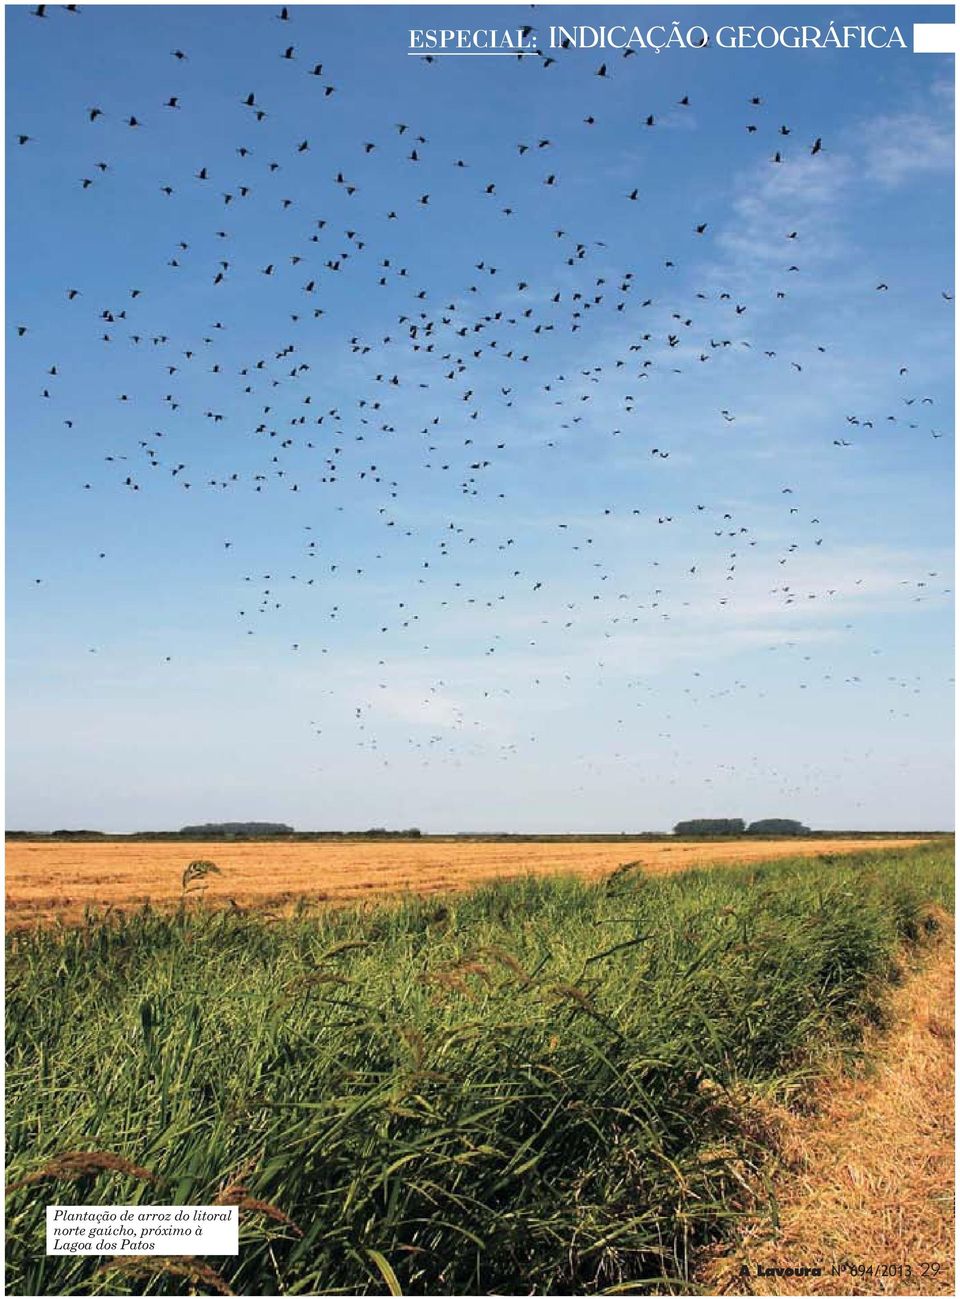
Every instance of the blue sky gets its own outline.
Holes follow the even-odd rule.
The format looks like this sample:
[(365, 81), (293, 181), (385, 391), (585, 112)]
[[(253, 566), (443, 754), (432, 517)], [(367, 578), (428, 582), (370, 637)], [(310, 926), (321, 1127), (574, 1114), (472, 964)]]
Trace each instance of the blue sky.
[[(818, 828), (936, 828), (951, 825), (953, 301), (953, 58), (896, 50), (558, 52), (552, 67), (537, 60), (405, 57), (409, 27), (673, 21), (679, 9), (590, 7), (293, 7), (284, 23), (276, 6), (121, 6), (7, 10), (8, 825), (128, 830), (218, 819), (284, 819), (300, 828), (393, 827), (575, 831), (662, 829), (689, 815), (795, 816)], [(952, 8), (682, 8), (683, 23), (884, 23), (952, 21)]]

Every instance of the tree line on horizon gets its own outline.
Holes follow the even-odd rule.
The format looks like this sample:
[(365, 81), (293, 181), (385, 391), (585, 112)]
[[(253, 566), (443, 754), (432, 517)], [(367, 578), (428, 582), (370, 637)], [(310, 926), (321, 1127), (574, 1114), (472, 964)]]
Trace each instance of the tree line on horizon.
[(673, 831), (677, 836), (712, 836), (769, 835), (796, 836), (812, 833), (811, 829), (796, 820), (785, 818), (768, 818), (755, 821), (748, 825), (743, 818), (698, 818), (677, 822)]
[[(421, 838), (422, 831), (415, 827), (393, 830), (381, 826), (360, 830), (322, 830), (298, 831), (286, 823), (253, 821), (230, 821), (186, 825), (177, 830), (138, 831), (131, 834), (117, 835), (99, 830), (62, 828), (52, 831), (7, 830), (6, 837), (11, 839), (37, 837), (77, 840), (121, 837), (160, 840), (200, 840), (298, 838)], [(696, 818), (678, 822), (672, 829), (676, 837), (795, 836), (815, 833), (797, 820), (785, 818), (766, 818), (747, 824), (743, 818)], [(448, 836), (469, 838), (484, 837), (537, 838), (528, 834), (513, 835), (508, 832), (465, 832)], [(618, 836), (614, 833), (607, 837), (666, 838), (669, 834), (648, 831), (629, 833), (625, 831)], [(572, 835), (567, 837), (596, 837)]]
[(234, 822), (214, 822), (184, 826), (177, 830), (147, 830), (118, 835), (100, 830), (63, 828), (51, 831), (6, 830), (6, 838), (32, 837), (36, 835), (60, 839), (84, 839), (114, 837), (173, 840), (236, 839), (301, 837), (305, 835), (318, 835), (329, 837), (414, 838), (421, 837), (421, 829), (414, 827), (395, 830), (379, 827), (357, 830), (298, 831), (286, 823), (250, 821)]

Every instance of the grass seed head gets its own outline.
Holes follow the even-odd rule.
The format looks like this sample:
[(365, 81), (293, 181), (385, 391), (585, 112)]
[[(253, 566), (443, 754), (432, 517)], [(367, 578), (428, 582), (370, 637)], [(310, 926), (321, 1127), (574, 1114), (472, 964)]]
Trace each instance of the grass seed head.
[(119, 1172), (146, 1181), (157, 1183), (162, 1180), (148, 1170), (120, 1156), (107, 1152), (66, 1152), (56, 1156), (43, 1167), (7, 1186), (8, 1193), (28, 1185), (32, 1185), (48, 1180), (74, 1180), (104, 1172)]

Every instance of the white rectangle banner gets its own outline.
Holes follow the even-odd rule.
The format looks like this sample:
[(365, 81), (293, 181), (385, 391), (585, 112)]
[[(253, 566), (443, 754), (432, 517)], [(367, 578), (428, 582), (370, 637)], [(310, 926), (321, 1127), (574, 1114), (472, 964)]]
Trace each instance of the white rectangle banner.
[(53, 1255), (232, 1255), (238, 1254), (238, 1210), (237, 1206), (155, 1205), (51, 1205), (46, 1207), (46, 1254)]
[(956, 25), (952, 23), (937, 24), (913, 23), (913, 53), (956, 53)]

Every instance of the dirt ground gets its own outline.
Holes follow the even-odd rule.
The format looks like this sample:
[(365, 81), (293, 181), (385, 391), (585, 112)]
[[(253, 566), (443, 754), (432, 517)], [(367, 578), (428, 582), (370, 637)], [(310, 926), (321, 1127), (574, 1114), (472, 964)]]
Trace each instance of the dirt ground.
[(545, 842), (388, 842), (306, 843), (168, 842), (100, 843), (8, 842), (6, 848), (7, 928), (60, 918), (70, 923), (80, 919), (86, 906), (136, 907), (146, 902), (166, 906), (180, 901), (184, 868), (195, 859), (213, 860), (221, 872), (204, 877), (204, 898), (212, 901), (232, 899), (239, 906), (282, 908), (304, 897), (313, 902), (350, 900), (409, 890), (425, 893), (468, 887), (485, 880), (530, 874), (575, 874), (588, 878), (604, 875), (624, 863), (637, 862), (653, 873), (667, 873), (694, 866), (731, 864), (781, 857), (908, 847), (922, 839), (870, 840), (818, 839), (720, 843), (619, 841), (611, 843)]
[[(698, 1277), (706, 1293), (765, 1295), (946, 1295), (956, 1293), (954, 1258), (954, 948), (951, 916), (943, 916), (944, 935), (939, 947), (920, 974), (912, 976), (892, 997), (892, 1027), (868, 1035), (868, 1058), (874, 1066), (862, 1076), (825, 1078), (814, 1116), (787, 1116), (782, 1134), (789, 1163), (773, 1183), (779, 1206), (779, 1226), (747, 1226), (736, 1245), (722, 1249)], [(821, 1269), (821, 1277), (785, 1274), (803, 1266)]]

